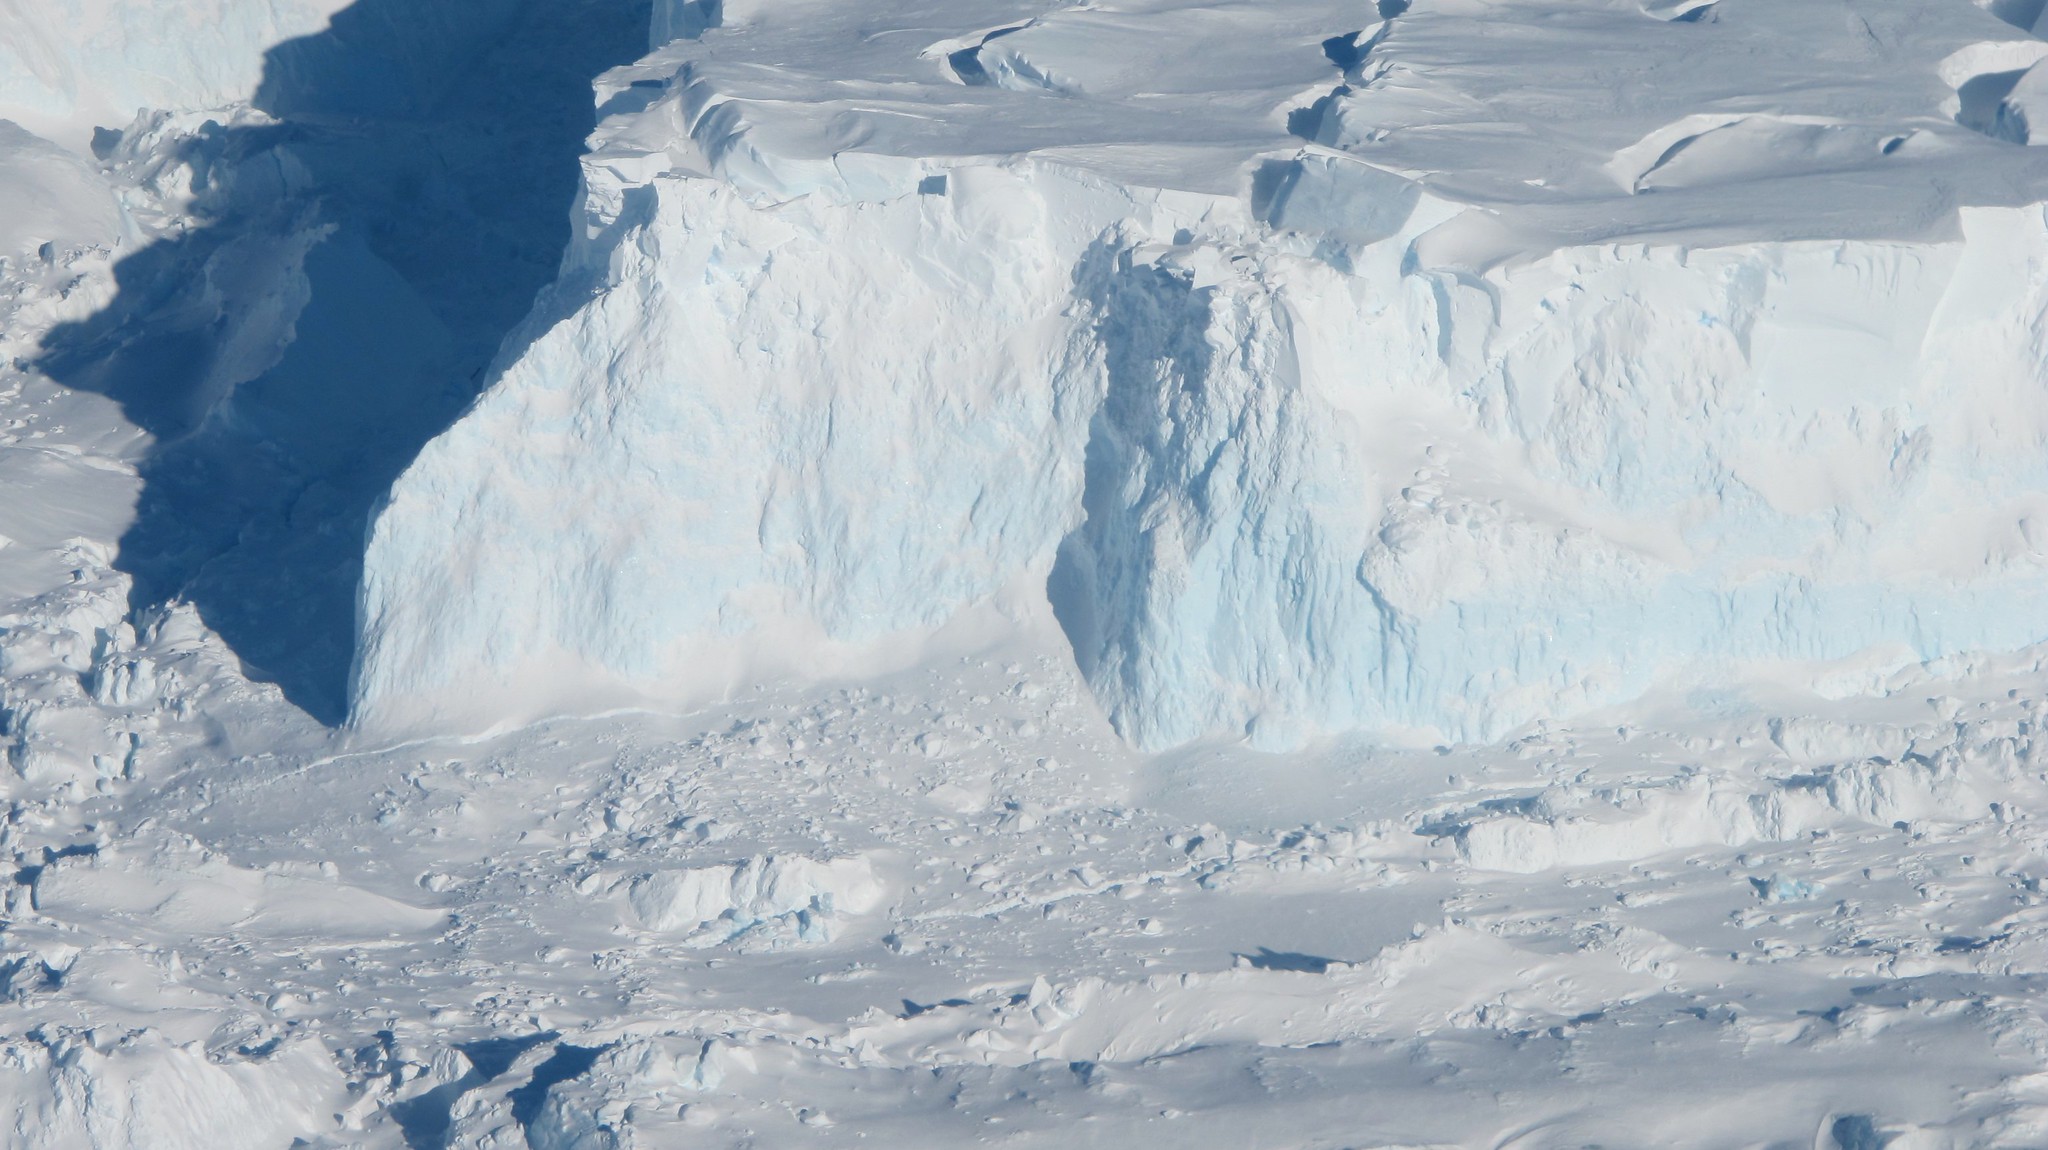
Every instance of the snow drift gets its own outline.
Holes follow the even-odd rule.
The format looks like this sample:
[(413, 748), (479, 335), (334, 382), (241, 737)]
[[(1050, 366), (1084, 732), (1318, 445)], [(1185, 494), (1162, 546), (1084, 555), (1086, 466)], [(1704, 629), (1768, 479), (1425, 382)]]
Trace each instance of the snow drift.
[[(1325, 5), (1076, 10), (915, 50), (876, 44), (770, 75), (754, 64), (849, 18), (823, 5), (736, 12), (607, 79), (610, 116), (587, 160), (582, 240), (491, 391), (401, 478), (372, 529), (361, 602), (355, 717), (369, 726), (471, 726), (630, 701), (687, 702), (765, 676), (857, 675), (987, 625), (1027, 627), (1047, 600), (1118, 729), (1144, 747), (1245, 732), (1269, 747), (1348, 728), (1465, 741), (1672, 683), (1715, 682), (1769, 668), (1827, 688), (1954, 652), (2026, 646), (2048, 635), (2048, 400), (2040, 388), (2048, 233), (2029, 152), (1938, 116), (1957, 32), (1937, 27), (1905, 47), (1928, 81), (1858, 117), (1676, 116), (1648, 132), (1634, 110), (1584, 128), (1575, 169), (1528, 143), (1501, 161), (1546, 165), (1517, 202), (1414, 167), (1360, 125), (1417, 101), (1384, 77), (1438, 52), (1455, 13), (1414, 13), (1349, 38)], [(1169, 57), (1117, 57), (1165, 19), (1228, 65), (1193, 76)], [(1723, 173), (1771, 177), (1753, 203), (1688, 220)], [(2000, 173), (1996, 196), (1927, 205), (1957, 162)], [(1699, 49), (1688, 27), (1627, 8), (1628, 34), (1669, 53)], [(1813, 209), (1812, 194), (1839, 185), (1858, 212)]]

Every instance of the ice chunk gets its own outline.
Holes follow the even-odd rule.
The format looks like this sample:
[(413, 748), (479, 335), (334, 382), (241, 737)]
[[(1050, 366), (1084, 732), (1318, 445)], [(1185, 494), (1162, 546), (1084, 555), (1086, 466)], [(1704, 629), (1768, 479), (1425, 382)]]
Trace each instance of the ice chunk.
[(639, 923), (656, 931), (684, 933), (695, 946), (736, 939), (765, 927), (770, 934), (780, 925), (792, 925), (798, 942), (829, 941), (832, 920), (876, 910), (888, 893), (871, 860), (861, 855), (820, 860), (794, 855), (765, 855), (732, 864), (658, 871), (631, 880), (626, 899)]
[(1766, 879), (1758, 878), (1751, 879), (1752, 885), (1756, 888), (1759, 898), (1768, 903), (1783, 903), (1808, 901), (1820, 897), (1825, 888), (1821, 884), (1803, 880), (1789, 879), (1775, 873)]
[(1369, 244), (1399, 233), (1420, 200), (1421, 186), (1413, 181), (1346, 158), (1306, 152), (1290, 160), (1264, 162), (1254, 176), (1250, 205), (1255, 215), (1275, 227), (1331, 237), (1345, 243)]

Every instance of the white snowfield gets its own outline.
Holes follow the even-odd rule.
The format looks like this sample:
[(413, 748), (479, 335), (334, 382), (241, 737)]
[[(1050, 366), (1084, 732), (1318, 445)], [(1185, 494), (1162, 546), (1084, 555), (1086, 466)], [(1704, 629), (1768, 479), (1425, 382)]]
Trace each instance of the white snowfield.
[(1954, 0), (1857, 5), (1747, 0), (1647, 11), (1625, 2), (1422, 3), (1400, 12), (1328, 2), (864, 5), (732, 2), (664, 8), (674, 41), (601, 82), (608, 116), (586, 160), (581, 238), (492, 389), (406, 471), (373, 525), (362, 595), (354, 714), (369, 730), (469, 730), (616, 705), (691, 703), (778, 676), (844, 681), (1056, 616), (1116, 729), (1146, 749), (1222, 735), (1280, 749), (1345, 730), (1424, 742), (1496, 739), (1521, 724), (1673, 688), (1772, 677), (1839, 691), (1942, 655), (2024, 648), (2048, 635), (2048, 342), (2048, 155), (2015, 142), (2044, 42)]
[[(0, 0), (0, 1148), (28, 1150), (610, 1150), (840, 1148), (2032, 1150), (2048, 1138), (2048, 147), (2048, 21), (2036, 0), (1229, 0), (1068, 4), (957, 0)], [(315, 584), (366, 546), (351, 723), (323, 727), (274, 657), (341, 678), (348, 624)], [(522, 210), (563, 192), (596, 107), (561, 274), (515, 322), (558, 248)]]

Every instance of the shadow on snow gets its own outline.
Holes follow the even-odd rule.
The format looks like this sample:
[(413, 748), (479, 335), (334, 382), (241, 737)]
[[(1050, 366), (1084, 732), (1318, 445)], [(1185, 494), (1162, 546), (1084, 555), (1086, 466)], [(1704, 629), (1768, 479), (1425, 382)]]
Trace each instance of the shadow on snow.
[[(425, 442), (450, 425), (476, 393), (501, 342), (553, 276), (569, 234), (582, 146), (595, 118), (590, 80), (645, 51), (646, 0), (357, 0), (322, 33), (274, 46), (253, 104), (277, 122), (255, 127), (209, 125), (181, 146), (194, 178), (199, 226), (133, 253), (116, 266), (117, 298), (97, 315), (51, 332), (35, 366), (60, 384), (110, 395), (153, 439), (135, 522), (122, 539), (116, 566), (134, 578), (131, 606), (138, 614), (174, 598), (190, 600), (256, 678), (277, 683), (289, 700), (330, 726), (344, 718), (365, 527), (373, 507)], [(95, 149), (112, 156), (121, 137), (102, 130)]]

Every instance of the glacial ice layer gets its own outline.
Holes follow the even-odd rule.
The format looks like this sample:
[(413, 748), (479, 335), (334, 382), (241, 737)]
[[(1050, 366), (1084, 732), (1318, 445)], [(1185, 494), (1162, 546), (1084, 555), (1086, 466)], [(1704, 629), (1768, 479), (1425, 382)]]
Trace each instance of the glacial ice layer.
[(1543, 6), (1604, 69), (1561, 59), (1516, 3), (1383, 5), (1368, 27), (1339, 3), (937, 4), (876, 17), (831, 3), (666, 5), (656, 24), (680, 37), (600, 84), (607, 115), (586, 159), (580, 238), (486, 394), (397, 482), (369, 535), (353, 701), (359, 725), (467, 728), (621, 704), (689, 702), (759, 678), (859, 676), (994, 628), (1059, 624), (1111, 721), (1144, 748), (1240, 734), (1275, 747), (1342, 730), (1444, 740), (1490, 740), (1533, 718), (1764, 673), (1828, 691), (1871, 689), (1901, 665), (2048, 639), (2048, 162), (1997, 125), (1974, 78), (2040, 61), (2048, 46), (1968, 5), (1898, 3), (1860, 31), (1820, 4), (1719, 0), (1703, 19), (1601, 0)]

